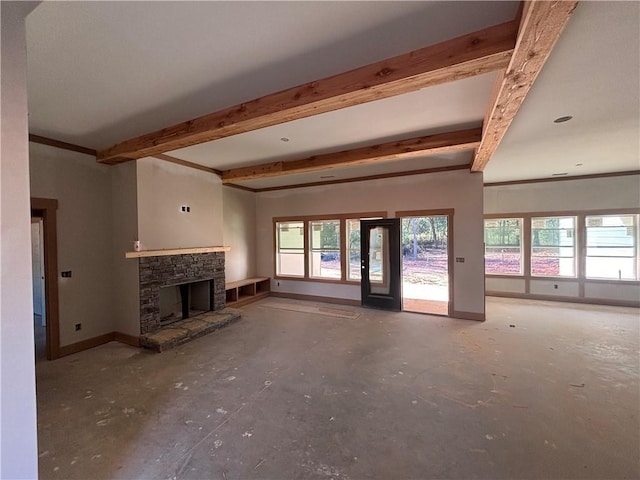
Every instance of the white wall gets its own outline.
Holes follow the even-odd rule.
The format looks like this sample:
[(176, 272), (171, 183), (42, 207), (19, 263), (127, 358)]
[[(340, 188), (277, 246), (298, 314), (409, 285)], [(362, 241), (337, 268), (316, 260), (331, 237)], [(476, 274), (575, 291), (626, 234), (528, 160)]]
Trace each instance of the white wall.
[[(144, 250), (155, 249), (219, 246), (223, 243), (222, 186), (220, 178), (213, 174), (152, 158), (145, 158), (137, 161), (137, 183), (138, 227), (139, 239)], [(191, 213), (184, 213), (179, 210), (182, 205), (190, 205)]]
[(113, 297), (111, 312), (113, 318), (115, 331), (134, 336), (140, 335), (139, 309), (139, 276), (138, 267), (139, 263), (137, 259), (125, 259), (124, 253), (133, 249), (133, 242), (138, 236), (137, 185), (136, 162), (132, 161), (111, 167), (112, 225), (112, 253), (113, 283), (112, 287)]
[(256, 232), (256, 194), (230, 187), (223, 187), (223, 244), (232, 248), (225, 255), (225, 282), (232, 282), (255, 276)]
[[(369, 181), (268, 192), (257, 193), (257, 273), (262, 276), (274, 277), (273, 264), (274, 253), (272, 217), (387, 211), (388, 216), (394, 216), (396, 211), (454, 208), (454, 257), (465, 257), (465, 263), (454, 263), (454, 307), (457, 312), (484, 314), (484, 278), (482, 206), (482, 175), (469, 173), (464, 170), (432, 174), (401, 177)], [(294, 293), (360, 300), (360, 286), (328, 284), (308, 281), (280, 280), (280, 287), (272, 281), (272, 290), (276, 292)]]
[[(485, 214), (572, 212), (580, 213), (588, 211), (614, 209), (640, 209), (640, 175), (621, 176), (497, 186), (488, 186), (484, 188), (484, 206)], [(497, 278), (488, 276), (486, 280), (486, 290), (490, 293), (527, 296), (560, 297), (567, 299), (594, 301), (617, 304), (637, 304), (640, 299), (640, 282), (624, 282), (609, 283), (584, 279), (584, 294), (580, 293), (580, 280), (530, 279), (528, 293), (524, 279)]]
[[(31, 196), (58, 199), (57, 222), (58, 267), (60, 271), (72, 271), (72, 278), (58, 278), (59, 298), (60, 346), (68, 345), (113, 331), (112, 273), (112, 213), (111, 190), (111, 167), (98, 164), (93, 156), (38, 144), (30, 143)], [(76, 323), (82, 323), (81, 330), (75, 331)]]
[(31, 263), (28, 129), (26, 81), (26, 52), (25, 17), (35, 6), (35, 2), (0, 2), (0, 71), (0, 221), (0, 439), (0, 478), (7, 479), (38, 478), (33, 319), (31, 280)]

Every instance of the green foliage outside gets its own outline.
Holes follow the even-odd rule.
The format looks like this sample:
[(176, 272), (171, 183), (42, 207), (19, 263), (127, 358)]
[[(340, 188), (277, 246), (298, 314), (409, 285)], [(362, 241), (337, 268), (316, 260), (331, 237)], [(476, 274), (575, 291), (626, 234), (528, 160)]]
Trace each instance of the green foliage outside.
[(448, 241), (448, 220), (446, 216), (434, 216), (432, 217), (420, 217), (404, 218), (401, 223), (402, 247), (403, 255), (410, 255), (414, 260), (418, 258), (421, 252), (431, 249), (446, 249)]
[(548, 218), (543, 220), (541, 226), (532, 225), (532, 247), (544, 247), (546, 246), (557, 247), (561, 245), (560, 218)]
[(340, 250), (339, 227), (339, 221), (319, 221), (317, 222), (311, 222), (312, 249), (317, 250), (317, 249), (328, 250)]
[(486, 246), (521, 246), (521, 228), (519, 219), (501, 219), (499, 220), (489, 220), (485, 221), (484, 239)]

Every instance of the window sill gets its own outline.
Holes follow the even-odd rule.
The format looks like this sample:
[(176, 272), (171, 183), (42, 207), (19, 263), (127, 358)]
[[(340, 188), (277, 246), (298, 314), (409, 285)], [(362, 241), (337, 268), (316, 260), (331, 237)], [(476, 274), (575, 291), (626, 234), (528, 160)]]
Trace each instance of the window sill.
[(564, 281), (579, 281), (579, 278), (576, 276), (571, 277), (567, 276), (549, 276), (531, 275), (530, 279), (533, 280), (543, 280)]
[(281, 276), (276, 276), (274, 276), (274, 280), (287, 280), (309, 282), (317, 283), (336, 284), (359, 286), (361, 282), (355, 281), (346, 281), (338, 279), (318, 278), (297, 277)]
[(627, 285), (640, 285), (640, 280), (628, 279), (613, 279), (591, 278), (585, 278), (584, 281), (590, 283), (606, 284)]
[(499, 274), (485, 273), (485, 277), (490, 278), (495, 278), (514, 279), (525, 279), (526, 277), (522, 274)]

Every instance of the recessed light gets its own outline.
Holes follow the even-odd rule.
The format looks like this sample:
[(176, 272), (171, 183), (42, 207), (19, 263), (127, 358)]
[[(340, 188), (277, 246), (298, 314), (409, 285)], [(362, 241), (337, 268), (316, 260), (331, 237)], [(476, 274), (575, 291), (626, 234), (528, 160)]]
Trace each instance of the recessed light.
[(563, 172), (561, 173), (555, 173), (551, 175), (553, 176), (565, 176), (569, 174), (567, 172)]
[(289, 142), (290, 140), (290, 139), (286, 137), (282, 137), (279, 139), (283, 142)]
[(320, 179), (331, 179), (336, 177), (332, 175), (326, 175), (324, 176), (320, 176)]
[(568, 121), (572, 119), (574, 117), (570, 116), (562, 116), (560, 117), (555, 119), (554, 122), (555, 123), (563, 123)]

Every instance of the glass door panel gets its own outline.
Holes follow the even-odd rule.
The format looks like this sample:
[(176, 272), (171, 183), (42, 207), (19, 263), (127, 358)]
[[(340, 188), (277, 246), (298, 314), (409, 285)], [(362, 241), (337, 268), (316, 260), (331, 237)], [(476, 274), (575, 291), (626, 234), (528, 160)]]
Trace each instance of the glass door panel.
[(361, 263), (362, 278), (361, 282), (363, 306), (394, 310), (400, 310), (401, 306), (400, 255), (400, 219), (384, 219), (380, 220), (361, 220)]

